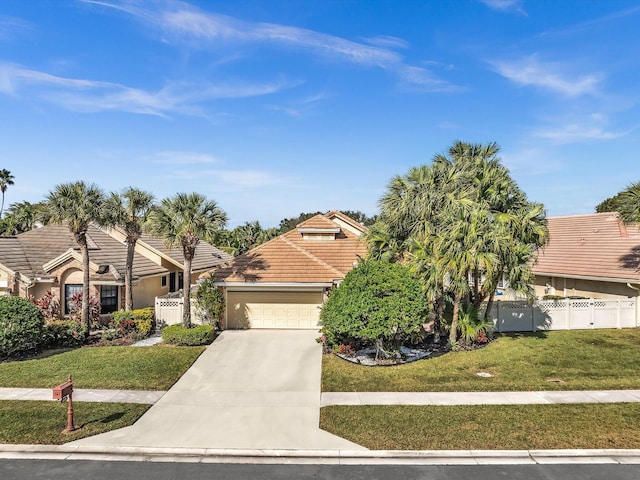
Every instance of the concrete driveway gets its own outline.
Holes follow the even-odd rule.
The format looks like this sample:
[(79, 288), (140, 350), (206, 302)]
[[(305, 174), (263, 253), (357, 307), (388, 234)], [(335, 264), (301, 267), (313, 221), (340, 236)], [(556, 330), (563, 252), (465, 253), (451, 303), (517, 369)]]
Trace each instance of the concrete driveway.
[(246, 330), (223, 332), (173, 387), (132, 426), (73, 442), (79, 445), (253, 449), (365, 449), (360, 446), (319, 429), (321, 346), (315, 342), (318, 332), (308, 330)]

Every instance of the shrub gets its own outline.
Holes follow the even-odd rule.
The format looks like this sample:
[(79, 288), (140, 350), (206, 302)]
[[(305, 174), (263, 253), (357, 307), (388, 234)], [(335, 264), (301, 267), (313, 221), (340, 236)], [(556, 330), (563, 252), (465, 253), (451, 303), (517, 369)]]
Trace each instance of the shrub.
[(40, 344), (44, 325), (44, 318), (40, 309), (27, 299), (18, 297), (6, 296), (0, 298), (0, 357), (4, 357), (13, 356), (33, 350)]
[(42, 344), (46, 347), (71, 347), (81, 345), (85, 338), (85, 327), (79, 322), (72, 320), (66, 320), (53, 320), (45, 323), (42, 336)]
[(180, 324), (176, 324), (165, 327), (162, 331), (162, 341), (169, 344), (184, 346), (189, 346), (208, 345), (215, 339), (215, 331), (213, 325), (200, 325), (189, 328), (185, 328)]
[[(78, 322), (81, 322), (82, 311), (83, 293), (79, 292), (74, 294), (70, 302), (70, 318)], [(91, 325), (99, 325), (101, 306), (100, 302), (95, 296), (89, 296), (89, 317)]]
[(330, 345), (351, 344), (354, 338), (364, 345), (374, 345), (376, 349), (376, 358), (386, 357), (386, 350), (395, 350), (408, 341), (411, 335), (421, 331), (428, 310), (428, 306), (420, 284), (411, 274), (407, 266), (371, 260), (367, 260), (349, 272), (339, 287), (333, 291), (321, 311), (322, 331)]
[(223, 291), (214, 285), (214, 277), (208, 277), (200, 282), (195, 296), (197, 300), (197, 308), (204, 315), (203, 322), (211, 325), (218, 326), (224, 314), (225, 308), (225, 297)]
[(31, 298), (31, 300), (41, 311), (46, 321), (50, 321), (59, 319), (60, 313), (60, 304), (59, 300), (55, 297), (51, 290), (49, 290), (40, 298), (36, 300), (36, 299)]
[(490, 339), (494, 326), (492, 320), (485, 320), (479, 316), (477, 309), (470, 305), (463, 305), (459, 313), (458, 326), (457, 325), (459, 336), (457, 346), (451, 346), (453, 350), (463, 348), (461, 347), (472, 348), (478, 344), (486, 344)]
[(154, 314), (152, 306), (147, 308), (139, 309), (129, 311), (118, 311), (112, 313), (113, 323), (115, 327), (120, 333), (121, 336), (127, 336), (131, 335), (137, 338), (145, 338), (149, 336), (155, 328)]

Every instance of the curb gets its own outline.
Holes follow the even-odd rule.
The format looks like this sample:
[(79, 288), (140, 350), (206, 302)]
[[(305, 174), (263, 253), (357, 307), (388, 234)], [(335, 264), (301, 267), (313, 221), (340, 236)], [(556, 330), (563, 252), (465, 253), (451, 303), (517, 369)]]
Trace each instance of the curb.
[(93, 460), (114, 461), (212, 463), (258, 464), (321, 464), (344, 465), (391, 464), (418, 465), (477, 465), (574, 464), (640, 464), (640, 449), (570, 450), (432, 450), (410, 451), (389, 450), (373, 451), (325, 450), (257, 450), (190, 448), (109, 447), (61, 445), (0, 445), (0, 459)]

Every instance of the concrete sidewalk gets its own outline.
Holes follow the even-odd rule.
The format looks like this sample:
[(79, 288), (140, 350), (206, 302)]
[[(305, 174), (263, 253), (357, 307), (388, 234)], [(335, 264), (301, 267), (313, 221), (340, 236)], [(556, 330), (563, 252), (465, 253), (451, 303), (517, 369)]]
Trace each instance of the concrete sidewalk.
[[(602, 391), (545, 391), (523, 392), (326, 392), (321, 394), (320, 407), (335, 405), (500, 405), (546, 404), (589, 403), (640, 403), (640, 390), (604, 390)], [(74, 400), (84, 402), (108, 402), (148, 404), (153, 405), (165, 395), (165, 391), (117, 390), (98, 389), (78, 389), (74, 391)], [(52, 389), (20, 388), (0, 388), (0, 400), (52, 400)]]
[[(93, 389), (74, 389), (73, 394), (73, 400), (83, 402), (110, 402), (121, 403), (154, 404), (167, 392), (163, 391), (121, 390)], [(0, 400), (36, 400), (40, 401), (47, 400), (53, 401), (52, 396), (52, 389), (30, 388), (0, 388)]]
[(322, 394), (321, 406), (340, 405), (498, 405), (543, 404), (594, 403), (640, 402), (640, 390), (608, 390), (606, 391), (545, 391), (523, 392), (354, 392), (326, 392)]

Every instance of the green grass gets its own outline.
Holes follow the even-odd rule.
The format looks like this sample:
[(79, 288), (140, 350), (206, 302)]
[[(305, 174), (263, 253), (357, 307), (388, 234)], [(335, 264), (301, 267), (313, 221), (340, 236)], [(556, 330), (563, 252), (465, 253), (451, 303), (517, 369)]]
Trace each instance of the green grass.
[(409, 450), (488, 449), (613, 449), (640, 448), (640, 404), (619, 403), (613, 404), (513, 405), (491, 406), (334, 406), (322, 408), (320, 426), (325, 430), (371, 449)]
[[(640, 329), (616, 330), (560, 331), (536, 334), (517, 334), (503, 335), (483, 349), (469, 352), (453, 352), (437, 357), (399, 366), (385, 367), (369, 367), (352, 364), (333, 355), (325, 355), (323, 359), (322, 386), (324, 391), (506, 391), (628, 389), (640, 389)], [(487, 372), (493, 374), (492, 378), (477, 377), (476, 372)], [(562, 382), (549, 381), (554, 379)]]
[(133, 424), (150, 406), (137, 404), (102, 403), (74, 402), (74, 424), (81, 429), (69, 434), (61, 433), (66, 426), (67, 418), (67, 403), (40, 401), (13, 401), (0, 401), (0, 443), (11, 444), (61, 444), (89, 436), (94, 435)]
[(88, 347), (65, 351), (50, 351), (37, 358), (21, 361), (9, 361), (0, 363), (0, 387), (50, 388), (65, 381), (70, 373), (73, 377), (74, 388), (165, 390), (175, 383), (204, 350), (204, 347), (180, 347), (164, 346), (142, 347), (126, 347)]

